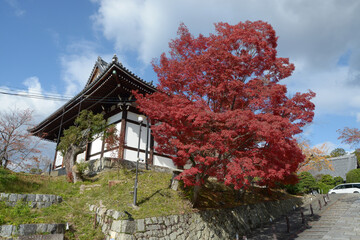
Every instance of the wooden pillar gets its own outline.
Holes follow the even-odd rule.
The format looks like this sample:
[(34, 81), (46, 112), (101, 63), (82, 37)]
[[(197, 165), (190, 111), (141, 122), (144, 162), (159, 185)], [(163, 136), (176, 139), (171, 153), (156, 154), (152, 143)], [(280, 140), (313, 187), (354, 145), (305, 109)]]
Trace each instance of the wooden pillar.
[[(101, 160), (103, 158), (105, 147), (105, 139), (102, 139), (102, 144), (100, 158)], [(104, 133), (105, 135), (105, 132)]]
[(85, 154), (85, 161), (89, 160), (89, 158), (91, 150), (91, 143), (88, 142), (86, 145)]
[(118, 157), (121, 160), (125, 159), (124, 158), (124, 152), (125, 142), (126, 130), (126, 126), (127, 110), (123, 110), (122, 115), (121, 123), (120, 134), (119, 146)]
[[(150, 156), (148, 160), (149, 160), (148, 163), (149, 165), (153, 165), (154, 149), (154, 138), (152, 134), (151, 134), (150, 141)], [(150, 132), (151, 133), (151, 129)]]

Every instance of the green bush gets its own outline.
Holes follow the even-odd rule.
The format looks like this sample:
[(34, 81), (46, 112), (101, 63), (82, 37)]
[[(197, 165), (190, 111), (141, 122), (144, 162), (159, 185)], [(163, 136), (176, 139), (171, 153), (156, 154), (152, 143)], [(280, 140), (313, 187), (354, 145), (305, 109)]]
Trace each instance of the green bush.
[(85, 172), (89, 165), (88, 162), (82, 162), (80, 163), (76, 163), (76, 166), (78, 171), (81, 176), (83, 176)]
[(319, 182), (318, 185), (319, 193), (324, 194), (328, 193), (330, 189), (331, 189), (335, 186), (331, 185), (328, 185), (321, 182)]
[(342, 177), (338, 176), (336, 177), (334, 177), (334, 184), (335, 186), (340, 184), (344, 183), (344, 179)]
[(352, 169), (354, 170), (350, 170), (346, 175), (346, 182), (349, 183), (360, 182), (360, 169)]
[(284, 186), (284, 187), (289, 194), (291, 194), (295, 195), (300, 193), (299, 184), (293, 184), (295, 185), (289, 184), (287, 185)]
[(322, 183), (326, 185), (333, 186), (335, 186), (335, 182), (333, 177), (331, 175), (327, 174), (325, 175), (323, 175), (320, 181), (320, 183)]
[(299, 180), (298, 187), (300, 191), (300, 192), (305, 193), (309, 193), (313, 191), (318, 189), (317, 183), (314, 177), (308, 172), (301, 172), (299, 175)]

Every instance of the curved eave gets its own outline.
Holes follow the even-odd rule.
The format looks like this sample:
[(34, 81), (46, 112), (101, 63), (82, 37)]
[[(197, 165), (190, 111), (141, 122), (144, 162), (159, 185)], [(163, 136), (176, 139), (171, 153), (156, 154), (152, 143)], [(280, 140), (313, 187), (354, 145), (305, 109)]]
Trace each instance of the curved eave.
[[(122, 88), (129, 92), (134, 89), (137, 89), (141, 92), (150, 94), (156, 91), (156, 89), (153, 85), (146, 82), (138, 77), (130, 71), (117, 62), (112, 62), (108, 67), (98, 78), (87, 86), (78, 94), (70, 100), (48, 117), (36, 126), (29, 130), (33, 135), (40, 137), (53, 142), (57, 140), (54, 136), (58, 134), (54, 132), (54, 129), (59, 129), (59, 127), (52, 128), (51, 134), (46, 130), (50, 125), (60, 126), (61, 122), (61, 118), (66, 119), (67, 123), (62, 127), (67, 127), (72, 124), (79, 110), (79, 104), (83, 102), (83, 100), (95, 93), (99, 87), (106, 88), (101, 85), (106, 84), (104, 81), (108, 82), (110, 78), (114, 78), (118, 84), (118, 86), (122, 85)], [(96, 107), (92, 105), (94, 109), (103, 103), (99, 102)]]

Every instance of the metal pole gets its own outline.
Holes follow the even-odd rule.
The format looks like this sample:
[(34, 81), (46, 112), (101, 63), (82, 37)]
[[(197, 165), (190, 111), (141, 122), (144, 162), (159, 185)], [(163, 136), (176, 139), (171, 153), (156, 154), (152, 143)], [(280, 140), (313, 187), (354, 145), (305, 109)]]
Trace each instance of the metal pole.
[(302, 220), (302, 224), (305, 224), (305, 217), (303, 211), (302, 210), (300, 211)]
[(149, 143), (149, 118), (147, 118), (146, 133), (146, 145), (145, 154), (145, 158), (146, 170), (148, 170), (148, 149), (149, 145), (148, 147)]
[(287, 229), (287, 233), (291, 232), (290, 231), (290, 225), (288, 216), (284, 217), (286, 218)]
[(140, 149), (141, 132), (142, 124), (142, 120), (140, 121), (139, 132), (138, 148), (137, 155), (136, 171), (136, 175), (134, 187), (134, 192), (133, 205), (136, 206), (138, 205), (136, 205), (137, 199), (137, 190), (138, 174), (138, 168), (140, 157), (139, 159)]

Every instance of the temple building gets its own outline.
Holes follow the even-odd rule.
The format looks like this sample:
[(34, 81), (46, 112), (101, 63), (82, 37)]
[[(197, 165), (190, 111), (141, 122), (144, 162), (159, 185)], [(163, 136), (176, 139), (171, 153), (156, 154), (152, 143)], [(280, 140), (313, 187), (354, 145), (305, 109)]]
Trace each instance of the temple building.
[[(171, 168), (175, 168), (171, 159), (167, 156), (158, 153), (153, 149), (156, 144), (151, 134), (151, 127), (145, 118), (141, 123), (137, 118), (142, 114), (136, 107), (135, 100), (132, 95), (132, 90), (137, 90), (141, 93), (146, 94), (151, 94), (157, 90), (152, 84), (141, 79), (123, 66), (114, 54), (111, 63), (106, 63), (100, 56), (96, 61), (89, 78), (83, 90), (69, 101), (36, 126), (30, 130), (34, 135), (59, 144), (60, 138), (63, 134), (63, 130), (69, 128), (82, 110), (90, 110), (94, 113), (102, 113), (108, 124), (113, 124), (120, 133), (119, 146), (108, 150), (103, 140), (99, 138), (88, 144), (85, 152), (77, 156), (77, 161), (90, 161), (115, 158), (118, 158), (129, 161), (137, 161), (139, 135), (140, 133), (140, 159), (151, 165)], [(59, 152), (56, 152), (54, 160), (53, 169), (59, 169), (64, 168), (63, 158)]]

